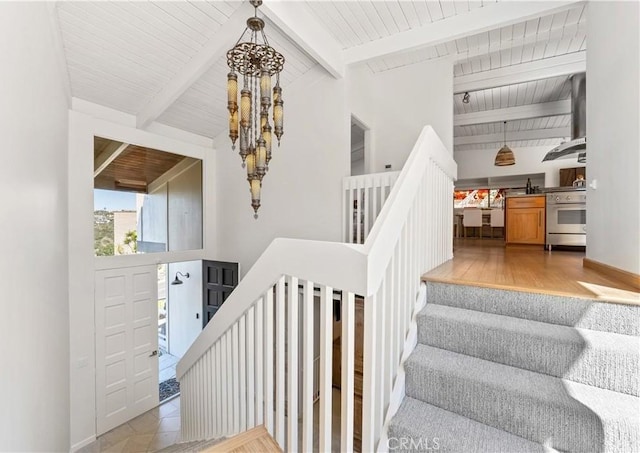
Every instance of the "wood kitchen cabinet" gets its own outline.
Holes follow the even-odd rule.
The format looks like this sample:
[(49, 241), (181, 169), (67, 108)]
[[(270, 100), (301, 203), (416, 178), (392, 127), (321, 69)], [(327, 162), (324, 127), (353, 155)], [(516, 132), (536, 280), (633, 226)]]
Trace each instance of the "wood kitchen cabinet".
[(546, 223), (545, 212), (545, 195), (539, 196), (513, 197), (507, 198), (506, 222), (506, 242), (514, 244), (545, 244), (545, 227)]
[(568, 186), (572, 186), (574, 181), (581, 175), (586, 180), (586, 167), (576, 167), (574, 168), (565, 168), (559, 170), (559, 186), (564, 187)]

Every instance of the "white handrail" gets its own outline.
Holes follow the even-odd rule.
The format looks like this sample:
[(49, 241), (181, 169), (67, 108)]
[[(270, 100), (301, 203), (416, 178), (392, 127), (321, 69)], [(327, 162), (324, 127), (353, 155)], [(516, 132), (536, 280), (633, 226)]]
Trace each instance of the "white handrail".
[(359, 294), (364, 294), (366, 286), (366, 256), (361, 245), (283, 238), (275, 238), (248, 272), (178, 363), (175, 371), (178, 381), (185, 373), (229, 327), (240, 318), (267, 289), (271, 287), (284, 275), (294, 275), (300, 279), (331, 286)]
[[(318, 437), (321, 449), (331, 449), (332, 418), (331, 401), (333, 332), (333, 288), (342, 291), (341, 315), (342, 431), (342, 448), (353, 448), (354, 398), (354, 293), (364, 296), (364, 310), (361, 451), (384, 449), (378, 442), (385, 438), (384, 425), (402, 397), (402, 360), (409, 332), (415, 327), (415, 302), (419, 292), (421, 274), (452, 257), (453, 181), (456, 175), (456, 164), (431, 127), (426, 125), (399, 176), (385, 202), (370, 212), (372, 229), (357, 237), (366, 239), (364, 245), (288, 239), (274, 239), (177, 365), (177, 376), (181, 383), (182, 437), (184, 441), (231, 435), (262, 423), (285, 451), (311, 450), (313, 441), (313, 426), (319, 426)], [(320, 397), (319, 420), (315, 424), (312, 406), (316, 393), (314, 379), (317, 372)], [(319, 328), (319, 370), (314, 370), (314, 330)], [(301, 420), (301, 446), (296, 421)], [(379, 188), (389, 181), (371, 184)], [(342, 212), (352, 216), (351, 208)], [(318, 298), (313, 287), (320, 289)]]
[[(425, 126), (422, 131), (394, 186), (398, 189), (392, 191), (365, 242), (365, 252), (368, 256), (367, 295), (371, 294), (378, 289), (384, 270), (387, 266), (400, 233), (417, 192), (421, 177), (429, 161), (433, 161), (450, 179), (455, 180), (457, 176), (457, 165), (431, 126)], [(429, 152), (419, 152), (425, 147)]]

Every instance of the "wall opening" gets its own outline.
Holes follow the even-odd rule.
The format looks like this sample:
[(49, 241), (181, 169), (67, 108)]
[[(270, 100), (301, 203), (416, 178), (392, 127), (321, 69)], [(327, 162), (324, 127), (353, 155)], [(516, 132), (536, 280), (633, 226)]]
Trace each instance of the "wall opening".
[(351, 163), (351, 176), (361, 175), (367, 173), (366, 166), (368, 146), (366, 146), (368, 129), (365, 125), (354, 116), (351, 116), (351, 147), (350, 151)]

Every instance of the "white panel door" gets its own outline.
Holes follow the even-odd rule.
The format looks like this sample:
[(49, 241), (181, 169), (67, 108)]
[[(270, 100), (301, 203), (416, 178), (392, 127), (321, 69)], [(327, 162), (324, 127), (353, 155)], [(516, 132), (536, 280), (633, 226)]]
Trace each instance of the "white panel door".
[(159, 403), (158, 384), (157, 267), (153, 265), (109, 270), (97, 271), (95, 284), (96, 324), (96, 378), (97, 434), (100, 435), (154, 407)]

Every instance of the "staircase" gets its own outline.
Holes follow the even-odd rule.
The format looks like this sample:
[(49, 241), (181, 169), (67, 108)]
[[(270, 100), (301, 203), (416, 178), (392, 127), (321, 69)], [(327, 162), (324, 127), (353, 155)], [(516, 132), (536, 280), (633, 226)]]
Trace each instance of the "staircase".
[(582, 299), (432, 282), (427, 282), (427, 304), (417, 317), (418, 344), (405, 363), (405, 398), (389, 425), (388, 449), (392, 451), (513, 452), (565, 451), (570, 452), (636, 452), (640, 447), (640, 409), (638, 365), (640, 361), (640, 306), (605, 303)]
[[(375, 451), (386, 431), (390, 406), (397, 409), (402, 393), (400, 368), (408, 332), (415, 338), (414, 308), (417, 300), (424, 301), (424, 287), (419, 276), (452, 258), (452, 195), (457, 168), (453, 157), (430, 126), (425, 125), (400, 174), (366, 175), (344, 181), (343, 238), (358, 244), (278, 238), (274, 240), (254, 264), (179, 362), (176, 371), (181, 390), (181, 439), (186, 442), (234, 436), (261, 424), (283, 451), (313, 451), (317, 441), (319, 452), (331, 451), (333, 438), (340, 438), (340, 451), (352, 451), (361, 440), (361, 451)], [(334, 321), (340, 318), (340, 399), (333, 403)], [(356, 294), (364, 298), (364, 316), (356, 317)], [(340, 423), (333, 424), (333, 412), (340, 412)], [(361, 357), (363, 366), (356, 371), (356, 359)]]

